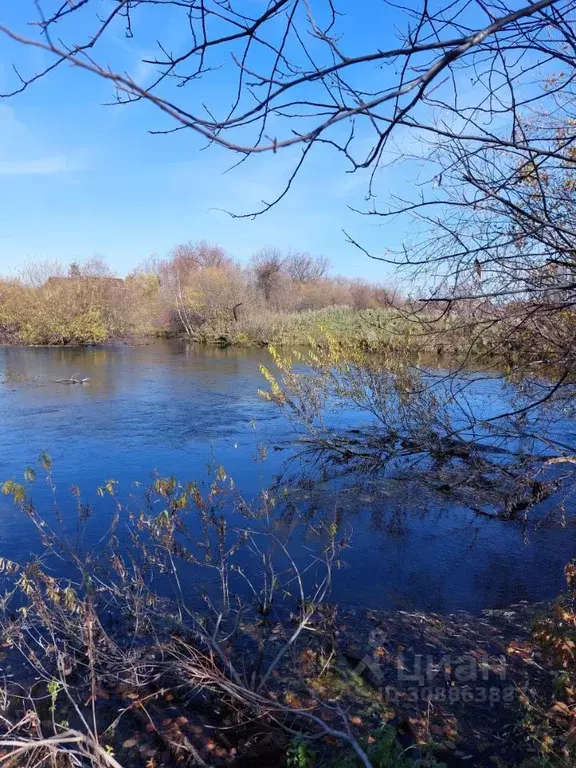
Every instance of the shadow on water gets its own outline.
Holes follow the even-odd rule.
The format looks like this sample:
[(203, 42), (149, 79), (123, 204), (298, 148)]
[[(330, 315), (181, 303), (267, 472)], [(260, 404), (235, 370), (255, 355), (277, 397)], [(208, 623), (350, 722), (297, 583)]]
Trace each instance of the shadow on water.
[[(90, 530), (95, 539), (105, 529), (112, 509), (96, 496), (96, 487), (109, 478), (117, 480), (120, 493), (133, 493), (133, 482), (148, 483), (153, 471), (185, 480), (209, 479), (215, 465), (223, 465), (246, 499), (255, 498), (263, 487), (277, 486), (279, 523), (292, 534), (295, 549), (305, 557), (313, 544), (315, 524), (319, 519), (333, 521), (351, 544), (345, 555), (346, 567), (334, 574), (333, 600), (373, 608), (400, 608), (444, 611), (501, 607), (522, 599), (537, 601), (552, 598), (562, 586), (563, 567), (574, 553), (576, 529), (569, 517), (565, 527), (486, 520), (453, 499), (429, 492), (415, 476), (400, 482), (391, 478), (370, 479), (352, 486), (349, 479), (323, 478), (308, 465), (285, 464), (294, 432), (279, 412), (256, 394), (263, 382), (257, 367), (270, 361), (267, 350), (205, 347), (178, 342), (158, 342), (150, 345), (76, 349), (0, 349), (0, 479), (18, 478), (43, 450), (51, 455), (62, 508), (72, 514), (73, 502), (66, 490), (72, 483), (81, 487), (85, 498), (96, 509)], [(0, 553), (19, 560), (29, 556), (34, 547), (26, 520), (14, 510), (8, 498), (1, 497)], [(40, 480), (33, 486), (34, 503), (49, 511), (52, 493)], [(86, 385), (56, 383), (74, 375), (91, 378)], [(482, 398), (490, 395), (490, 382), (484, 384)]]

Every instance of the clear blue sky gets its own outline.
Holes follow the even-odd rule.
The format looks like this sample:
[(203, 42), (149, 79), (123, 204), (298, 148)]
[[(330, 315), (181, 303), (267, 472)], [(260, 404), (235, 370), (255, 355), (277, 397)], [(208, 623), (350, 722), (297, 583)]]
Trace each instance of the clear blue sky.
[[(17, 96), (0, 102), (0, 272), (15, 272), (26, 261), (58, 258), (65, 262), (100, 255), (119, 273), (125, 273), (150, 254), (165, 255), (177, 243), (202, 238), (218, 244), (243, 261), (264, 244), (328, 255), (338, 273), (385, 280), (389, 274), (386, 266), (370, 260), (344, 241), (344, 227), (376, 253), (388, 246), (396, 247), (406, 234), (398, 224), (357, 216), (347, 206), (363, 207), (366, 176), (345, 174), (345, 162), (332, 152), (318, 150), (295, 184), (290, 195), (272, 211), (254, 220), (234, 220), (217, 208), (245, 212), (276, 196), (295, 156), (287, 152), (256, 157), (229, 173), (223, 173), (235, 158), (218, 148), (200, 151), (200, 139), (186, 130), (169, 136), (151, 136), (147, 129), (166, 127), (166, 119), (151, 106), (103, 107), (111, 95), (110, 85), (91, 75), (66, 68)], [(97, 54), (100, 62), (108, 60), (134, 74), (143, 55), (154, 52), (153, 39), (162, 33), (178, 43), (183, 33), (170, 27), (173, 21), (167, 16), (164, 29), (140, 28), (138, 40), (127, 41), (119, 28), (113, 31)], [(19, 48), (0, 37), (0, 91), (8, 90), (15, 84), (10, 62), (17, 60), (22, 70), (29, 73), (48, 60), (41, 51)], [(412, 163), (381, 171), (380, 188), (396, 190), (418, 178), (419, 168)], [(31, 0), (21, 0), (0, 11), (0, 22), (24, 29), (22, 22), (33, 15)], [(366, 31), (349, 3), (348, 43), (353, 47), (365, 43)], [(210, 98), (218, 102), (218, 79)], [(378, 26), (378, 35), (389, 35)]]

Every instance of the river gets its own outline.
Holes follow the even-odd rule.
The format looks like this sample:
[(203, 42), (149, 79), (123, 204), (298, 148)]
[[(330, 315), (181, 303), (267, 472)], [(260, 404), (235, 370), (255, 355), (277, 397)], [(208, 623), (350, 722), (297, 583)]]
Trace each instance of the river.
[[(96, 495), (97, 486), (112, 478), (118, 481), (119, 494), (128, 493), (134, 482), (147, 483), (154, 471), (186, 481), (209, 478), (215, 465), (222, 465), (248, 499), (283, 473), (295, 432), (277, 409), (259, 397), (256, 390), (264, 384), (258, 365), (271, 361), (266, 350), (209, 347), (169, 341), (139, 346), (120, 345), (81, 349), (0, 348), (0, 480), (21, 479), (26, 466), (35, 466), (40, 453), (47, 450), (53, 461), (53, 480), (61, 490), (76, 484), (93, 505), (99, 526), (104, 530), (111, 511)], [(388, 481), (375, 493), (328, 489), (325, 482), (299, 490), (295, 501), (310, 515), (337, 508), (342, 524), (351, 535), (351, 544), (345, 555), (346, 567), (335, 572), (332, 600), (362, 607), (438, 611), (468, 610), (475, 612), (491, 607), (502, 607), (521, 600), (536, 601), (551, 599), (563, 585), (563, 566), (575, 554), (576, 528), (569, 519), (566, 527), (545, 525), (523, 526), (519, 523), (487, 520), (446, 500), (433, 500), (417, 493), (417, 485)], [(23, 561), (37, 550), (29, 523), (7, 497), (0, 497), (0, 555)], [(39, 509), (51, 507), (51, 491), (41, 478), (33, 485), (33, 498)], [(304, 527), (294, 533), (295, 547), (304, 548), (309, 534)], [(91, 379), (84, 386), (57, 382), (74, 374)], [(73, 500), (64, 494), (63, 510), (72, 514)], [(290, 463), (290, 477), (298, 475), (298, 464)]]

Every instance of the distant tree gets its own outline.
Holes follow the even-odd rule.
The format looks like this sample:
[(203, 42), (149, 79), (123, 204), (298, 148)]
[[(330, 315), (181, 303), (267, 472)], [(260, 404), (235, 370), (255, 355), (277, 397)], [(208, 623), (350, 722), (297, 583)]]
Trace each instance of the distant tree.
[(250, 308), (251, 301), (250, 288), (245, 271), (237, 264), (218, 267), (207, 267), (200, 271), (193, 285), (188, 289), (187, 294), (190, 309), (194, 309), (197, 321), (200, 325), (205, 322), (228, 324), (238, 322), (242, 311)]
[(80, 272), (82, 277), (105, 278), (113, 278), (118, 276), (113, 270), (112, 271), (104, 259), (98, 256), (93, 256), (80, 263)]
[(8, 280), (0, 279), (0, 344), (5, 344), (18, 343), (20, 340), (20, 331), (22, 326), (23, 314), (33, 300), (32, 290), (29, 286), (25, 286), (22, 282), (14, 279)]
[(330, 267), (329, 260), (324, 256), (314, 256), (306, 252), (291, 252), (285, 258), (283, 262), (284, 268), (290, 277), (295, 283), (304, 284), (314, 282), (323, 279), (328, 273)]
[(248, 302), (248, 280), (240, 265), (221, 247), (202, 241), (179, 244), (170, 253), (167, 260), (147, 259), (147, 268), (158, 276), (160, 284), (160, 296), (168, 310), (169, 324), (173, 331), (182, 332), (192, 336), (197, 328), (207, 322), (237, 322), (241, 310)]
[(285, 269), (285, 258), (278, 248), (267, 247), (254, 254), (251, 260), (251, 268), (254, 274), (257, 287), (264, 297), (266, 303), (271, 303), (278, 292)]
[(209, 267), (213, 267), (220, 268), (229, 266), (233, 263), (233, 259), (228, 255), (224, 249), (219, 246), (213, 245), (204, 240), (194, 242), (191, 241), (177, 246), (171, 251), (170, 258), (176, 262), (181, 262), (184, 267), (191, 269), (199, 269)]
[(39, 287), (45, 284), (50, 277), (64, 277), (67, 273), (63, 264), (56, 260), (46, 260), (26, 263), (22, 268), (20, 272), (20, 277), (24, 285), (31, 287)]
[(125, 278), (124, 303), (129, 335), (142, 336), (159, 334), (167, 329), (167, 314), (161, 300), (161, 283), (159, 275), (150, 269), (152, 265), (148, 263), (149, 270), (136, 269)]

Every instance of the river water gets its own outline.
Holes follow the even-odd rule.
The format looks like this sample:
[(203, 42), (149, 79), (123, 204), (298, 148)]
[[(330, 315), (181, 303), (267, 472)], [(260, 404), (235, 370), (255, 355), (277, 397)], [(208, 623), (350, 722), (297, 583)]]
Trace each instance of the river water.
[[(188, 481), (209, 478), (214, 466), (223, 465), (247, 499), (255, 496), (284, 472), (295, 432), (274, 406), (261, 399), (256, 392), (264, 384), (258, 365), (270, 363), (267, 350), (204, 347), (180, 342), (159, 342), (149, 345), (75, 349), (0, 348), (0, 480), (21, 480), (26, 467), (34, 464), (43, 450), (52, 457), (54, 482), (62, 490), (74, 483), (94, 506), (97, 523), (105, 529), (111, 510), (95, 496), (97, 486), (112, 478), (118, 481), (119, 494), (128, 493), (134, 482), (147, 483), (155, 472)], [(346, 567), (334, 573), (333, 601), (370, 608), (447, 611), (502, 607), (520, 600), (538, 601), (552, 598), (562, 586), (563, 567), (576, 551), (575, 524), (523, 526), (519, 523), (486, 520), (446, 500), (434, 500), (417, 492), (417, 483), (386, 482), (375, 492), (328, 488), (325, 481), (293, 496), (308, 517), (337, 509), (342, 528), (351, 534), (351, 544), (345, 555)], [(29, 522), (7, 497), (0, 497), (0, 555), (22, 561), (38, 550)], [(40, 478), (33, 486), (33, 499), (40, 509), (51, 507), (51, 491)], [(309, 535), (304, 526), (294, 532), (295, 547), (306, 548)], [(57, 382), (74, 374), (91, 379), (83, 386)], [(290, 478), (298, 476), (298, 461), (289, 464)]]

